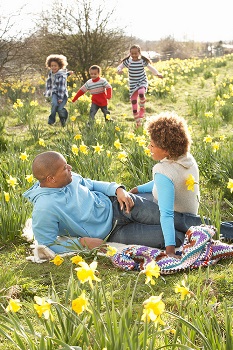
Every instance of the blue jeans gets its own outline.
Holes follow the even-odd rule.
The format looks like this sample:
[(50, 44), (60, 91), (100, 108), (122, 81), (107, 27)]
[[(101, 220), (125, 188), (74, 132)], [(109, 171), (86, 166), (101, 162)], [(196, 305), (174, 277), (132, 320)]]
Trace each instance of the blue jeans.
[(48, 124), (54, 124), (56, 120), (56, 113), (58, 113), (62, 126), (64, 126), (68, 117), (68, 113), (66, 109), (63, 107), (66, 105), (67, 101), (67, 96), (64, 96), (63, 101), (60, 103), (58, 103), (58, 98), (56, 94), (52, 94), (52, 100), (51, 105), (52, 103), (51, 113), (48, 120)]
[[(125, 211), (120, 210), (119, 204), (116, 197), (110, 197), (113, 207), (113, 229), (109, 238), (108, 237), (108, 242), (115, 242), (127, 244), (131, 244), (144, 245), (161, 249), (165, 248), (164, 239), (160, 223), (160, 217), (159, 208), (156, 203), (141, 196), (130, 194), (133, 199), (135, 204), (130, 213), (125, 213)], [(202, 223), (200, 217), (195, 215), (175, 212), (174, 215), (174, 219), (176, 239), (176, 246), (179, 247), (183, 243), (186, 231), (192, 226), (200, 225)]]
[(98, 110), (99, 110), (100, 108), (103, 113), (106, 121), (106, 115), (110, 114), (110, 113), (107, 108), (107, 106), (99, 106), (93, 103), (91, 104), (90, 113), (90, 119), (93, 120), (94, 120), (94, 118)]

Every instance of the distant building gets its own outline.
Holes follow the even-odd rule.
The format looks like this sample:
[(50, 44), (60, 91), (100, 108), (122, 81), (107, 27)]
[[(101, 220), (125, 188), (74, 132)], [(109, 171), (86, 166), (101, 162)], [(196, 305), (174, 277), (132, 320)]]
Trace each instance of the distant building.
[(161, 60), (161, 55), (158, 53), (154, 51), (141, 51), (141, 54), (144, 56), (148, 57), (152, 62), (156, 62), (160, 60)]

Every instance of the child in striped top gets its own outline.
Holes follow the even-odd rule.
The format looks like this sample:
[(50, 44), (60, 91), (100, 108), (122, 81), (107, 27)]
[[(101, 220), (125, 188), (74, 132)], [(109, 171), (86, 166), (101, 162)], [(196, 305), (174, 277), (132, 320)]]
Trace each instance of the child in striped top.
[(92, 96), (92, 102), (90, 110), (90, 122), (93, 122), (96, 114), (100, 108), (103, 113), (105, 118), (105, 122), (109, 120), (108, 116), (110, 113), (107, 107), (108, 101), (112, 96), (112, 88), (105, 78), (100, 77), (101, 73), (101, 68), (96, 65), (92, 65), (89, 70), (89, 73), (91, 78), (80, 88), (75, 96), (72, 100), (74, 103), (81, 96), (88, 91)]
[[(128, 68), (129, 77), (129, 81), (130, 99), (132, 106), (133, 115), (136, 122), (136, 126), (141, 126), (141, 119), (144, 118), (145, 110), (145, 100), (146, 102), (145, 94), (148, 87), (148, 83), (147, 78), (144, 67), (146, 66), (151, 72), (159, 78), (163, 78), (162, 74), (160, 74), (151, 64), (151, 60), (141, 54), (141, 50), (139, 45), (133, 45), (130, 49), (130, 54), (122, 60), (122, 62), (117, 68), (118, 73), (121, 74), (124, 67)], [(139, 98), (139, 108), (138, 108), (138, 96)]]

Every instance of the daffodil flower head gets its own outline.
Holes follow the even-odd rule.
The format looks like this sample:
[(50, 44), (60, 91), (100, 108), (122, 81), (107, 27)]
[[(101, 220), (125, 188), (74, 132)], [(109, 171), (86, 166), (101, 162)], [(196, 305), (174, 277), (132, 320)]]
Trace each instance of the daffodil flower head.
[(97, 262), (95, 261), (93, 261), (89, 266), (86, 262), (83, 261), (78, 264), (80, 267), (75, 268), (76, 272), (77, 270), (77, 277), (81, 283), (89, 282), (89, 283), (92, 289), (93, 288), (93, 284), (92, 281), (100, 281), (102, 280), (95, 276), (95, 274), (97, 266)]
[(53, 316), (51, 312), (51, 300), (47, 300), (46, 302), (45, 298), (41, 298), (37, 296), (34, 296), (34, 301), (35, 299), (36, 304), (34, 304), (34, 309), (35, 309), (37, 313), (40, 318), (41, 318), (43, 314), (45, 319), (49, 319), (49, 316), (53, 322)]
[(155, 285), (155, 281), (154, 281), (153, 277), (158, 278), (160, 275), (160, 267), (156, 264), (154, 260), (150, 261), (145, 267), (146, 268), (139, 273), (144, 273), (146, 275), (146, 279), (145, 284), (151, 283), (151, 285)]
[(17, 179), (14, 177), (13, 178), (10, 174), (10, 177), (7, 181), (8, 185), (14, 189), (16, 185), (18, 185)]
[(230, 189), (230, 192), (233, 193), (233, 179), (229, 178), (228, 185), (227, 183), (227, 188)]
[(72, 308), (78, 315), (85, 311), (85, 310), (91, 313), (93, 312), (88, 308), (89, 303), (88, 300), (85, 295), (85, 292), (81, 292), (83, 293), (77, 298), (73, 300), (72, 301)]
[(152, 296), (148, 299), (144, 301), (143, 306), (144, 304), (143, 316), (142, 314), (141, 320), (145, 322), (147, 321), (151, 321), (155, 323), (156, 326), (158, 324), (165, 325), (165, 322), (161, 319), (160, 315), (164, 312), (165, 308), (165, 305), (163, 301), (161, 300), (162, 298), (162, 294), (164, 293), (162, 293), (158, 296)]
[(21, 304), (19, 299), (10, 299), (9, 303), (6, 309), (6, 312), (9, 312), (10, 311), (15, 313), (19, 311), (21, 307), (22, 304)]
[(116, 248), (109, 245), (108, 244), (107, 249), (106, 255), (109, 256), (113, 256), (117, 253), (117, 249)]
[(185, 182), (186, 186), (187, 186), (187, 190), (190, 190), (194, 192), (194, 184), (196, 183), (194, 178), (192, 174), (189, 174)]
[(56, 255), (54, 259), (49, 262), (53, 262), (56, 266), (60, 266), (64, 261), (64, 260), (61, 256), (57, 255)]
[(70, 259), (73, 264), (78, 265), (79, 263), (79, 262), (83, 261), (83, 258), (81, 256), (77, 255), (74, 256), (70, 258), (72, 259)]
[(177, 284), (175, 286), (175, 293), (180, 293), (181, 295), (181, 300), (184, 300), (186, 296), (189, 297), (190, 297), (191, 294), (189, 289), (185, 284), (185, 280), (182, 280), (181, 285)]
[(21, 152), (20, 156), (18, 157), (23, 161), (28, 161), (28, 155), (26, 154), (26, 150), (25, 152)]

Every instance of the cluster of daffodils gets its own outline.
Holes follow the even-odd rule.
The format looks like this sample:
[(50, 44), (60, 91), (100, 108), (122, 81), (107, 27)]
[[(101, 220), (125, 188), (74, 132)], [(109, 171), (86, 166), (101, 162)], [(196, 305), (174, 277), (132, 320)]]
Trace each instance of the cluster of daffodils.
[[(93, 282), (97, 283), (102, 280), (96, 275), (98, 274), (97, 267), (97, 261), (94, 261), (89, 264), (79, 255), (75, 255), (69, 260), (78, 267), (74, 268), (78, 281), (82, 284), (89, 283), (91, 289), (95, 288)], [(157, 326), (158, 324), (165, 325), (165, 323), (161, 316), (165, 311), (165, 304), (162, 299), (163, 292), (159, 296), (153, 295), (151, 296), (143, 302), (143, 307), (141, 320), (145, 322), (152, 322)], [(34, 298), (34, 309), (40, 319), (43, 316), (46, 320), (50, 319), (53, 323), (54, 317), (52, 313), (52, 305), (56, 303), (48, 298), (43, 298), (36, 296)], [(85, 291), (81, 291), (80, 295), (70, 301), (70, 309), (79, 315), (84, 312), (88, 312), (92, 314), (91, 306)], [(154, 261), (150, 261), (140, 273), (146, 276), (145, 284), (151, 283), (151, 286), (155, 284), (154, 278), (158, 278), (160, 275), (160, 268)], [(191, 297), (193, 294), (186, 285), (184, 279), (179, 286), (177, 283), (174, 288), (175, 293), (180, 293), (182, 302), (187, 297)], [(11, 312), (15, 313), (19, 311), (23, 305), (19, 299), (10, 299), (8, 305), (5, 310), (7, 312)], [(57, 255), (51, 262), (58, 266), (59, 266), (65, 261), (61, 256)], [(110, 246), (106, 246), (106, 255), (111, 256), (116, 254), (116, 249)]]

